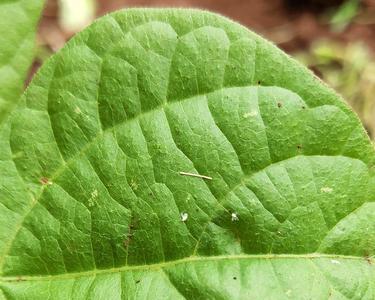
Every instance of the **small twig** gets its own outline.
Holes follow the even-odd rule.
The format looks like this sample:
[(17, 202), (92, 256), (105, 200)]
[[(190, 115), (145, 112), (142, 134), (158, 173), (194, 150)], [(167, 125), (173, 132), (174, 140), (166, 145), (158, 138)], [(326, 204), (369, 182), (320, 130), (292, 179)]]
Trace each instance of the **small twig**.
[(182, 175), (196, 177), (204, 179), (212, 180), (212, 177), (207, 176), (198, 174), (191, 173), (185, 172), (179, 172), (180, 175)]

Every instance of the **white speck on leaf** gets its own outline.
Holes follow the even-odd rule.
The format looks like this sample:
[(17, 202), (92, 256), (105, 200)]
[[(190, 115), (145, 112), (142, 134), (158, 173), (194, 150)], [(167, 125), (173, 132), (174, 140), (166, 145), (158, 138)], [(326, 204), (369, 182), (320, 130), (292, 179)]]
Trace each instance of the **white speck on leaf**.
[(137, 190), (138, 189), (138, 185), (137, 182), (136, 182), (132, 179), (130, 183), (130, 187), (134, 190)]
[(91, 207), (95, 206), (95, 199), (96, 199), (98, 195), (98, 191), (96, 189), (91, 193), (91, 197), (88, 199), (88, 203), (89, 207)]
[(331, 263), (334, 264), (339, 264), (341, 263), (337, 260), (331, 260)]
[(334, 190), (332, 188), (328, 187), (322, 187), (320, 190), (321, 192), (326, 193), (330, 193)]
[(238, 221), (239, 220), (238, 216), (236, 212), (234, 212), (231, 214), (231, 218), (232, 222)]
[(244, 118), (254, 117), (258, 115), (258, 112), (254, 110), (250, 111), (252, 112), (248, 112), (243, 115)]
[(182, 212), (180, 215), (182, 223), (183, 222), (187, 221), (188, 217), (188, 213), (187, 212)]

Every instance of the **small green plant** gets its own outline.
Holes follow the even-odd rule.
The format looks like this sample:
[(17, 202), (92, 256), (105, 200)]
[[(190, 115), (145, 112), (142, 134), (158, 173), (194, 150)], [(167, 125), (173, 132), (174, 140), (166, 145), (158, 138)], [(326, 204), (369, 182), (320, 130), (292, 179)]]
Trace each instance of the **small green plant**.
[(44, 64), (12, 112), (5, 117), (0, 129), (0, 270), (0, 297), (7, 299), (342, 299), (374, 299), (375, 269), (372, 261), (375, 250), (375, 151), (358, 118), (342, 99), (304, 67), (265, 40), (241, 26), (223, 17), (203, 11), (179, 9), (131, 9), (107, 15), (74, 37), (67, 45)]

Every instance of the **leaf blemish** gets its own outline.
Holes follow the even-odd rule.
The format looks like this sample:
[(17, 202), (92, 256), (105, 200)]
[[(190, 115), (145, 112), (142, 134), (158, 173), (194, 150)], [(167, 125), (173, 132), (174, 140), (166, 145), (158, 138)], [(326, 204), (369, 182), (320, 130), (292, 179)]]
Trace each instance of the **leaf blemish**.
[(253, 111), (245, 113), (243, 116), (245, 118), (254, 117), (258, 115), (257, 111), (253, 110)]
[(95, 189), (92, 193), (91, 191), (91, 195), (89, 199), (88, 200), (88, 206), (91, 207), (95, 206), (95, 199), (96, 199), (98, 195), (98, 191)]
[(282, 103), (280, 102), (277, 103), (278, 108), (281, 108), (282, 107)]
[(137, 190), (138, 189), (138, 185), (137, 182), (136, 182), (132, 179), (130, 183), (130, 187), (134, 190)]
[(42, 177), (40, 180), (40, 183), (43, 185), (51, 185), (53, 184), (52, 181), (51, 181), (47, 178), (46, 177)]
[(130, 244), (132, 238), (134, 234), (133, 235), (133, 231), (134, 225), (132, 224), (130, 224), (128, 232), (124, 241), (123, 244), (125, 248), (128, 248)]
[(131, 240), (131, 236), (128, 236), (124, 241), (124, 243), (123, 244), (126, 249), (128, 248)]
[(330, 193), (334, 190), (332, 188), (328, 187), (322, 187), (320, 190), (321, 192), (326, 193)]
[(372, 262), (372, 258), (367, 255), (366, 257), (365, 255), (365, 260), (367, 261), (369, 265), (372, 265), (373, 261)]
[(188, 213), (186, 212), (182, 212), (180, 215), (181, 220), (182, 222), (186, 222), (188, 218)]
[(231, 214), (231, 218), (232, 222), (234, 222), (239, 221), (239, 220), (238, 216), (236, 212), (234, 212)]

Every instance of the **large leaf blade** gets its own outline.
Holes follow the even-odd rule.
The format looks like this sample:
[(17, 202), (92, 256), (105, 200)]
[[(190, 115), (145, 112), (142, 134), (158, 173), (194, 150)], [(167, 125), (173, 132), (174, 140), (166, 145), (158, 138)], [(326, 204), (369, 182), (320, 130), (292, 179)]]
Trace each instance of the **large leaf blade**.
[[(281, 299), (299, 294), (303, 298), (346, 297), (372, 299), (374, 270), (370, 257), (374, 254), (374, 149), (355, 115), (337, 96), (303, 68), (267, 42), (230, 21), (212, 14), (180, 10), (131, 10), (105, 17), (75, 38), (48, 62), (35, 79), (11, 119), (2, 130), (1, 167), (7, 173), (2, 196), (3, 211), (1, 255), (3, 293), (10, 298), (25, 295), (36, 298), (48, 292), (56, 297), (121, 298), (224, 298), (264, 297)], [(205, 174), (214, 179), (207, 180), (179, 175), (181, 171)], [(259, 290), (258, 277), (262, 279), (264, 289)], [(188, 217), (183, 223), (180, 215), (186, 213)]]

